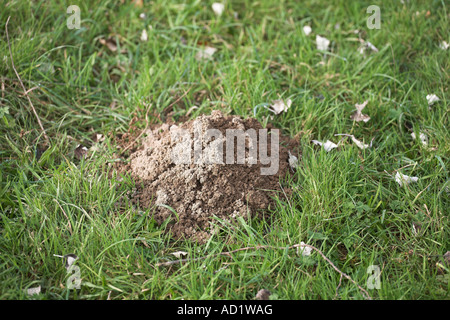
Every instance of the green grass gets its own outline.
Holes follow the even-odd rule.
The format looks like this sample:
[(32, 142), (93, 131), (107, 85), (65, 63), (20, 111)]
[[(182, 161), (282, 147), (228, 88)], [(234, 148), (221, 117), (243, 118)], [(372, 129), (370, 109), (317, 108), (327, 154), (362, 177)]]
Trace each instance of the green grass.
[[(171, 253), (182, 250), (194, 258), (250, 246), (263, 245), (286, 247), (303, 241), (320, 249), (335, 265), (368, 291), (374, 299), (449, 299), (449, 267), (439, 270), (435, 263), (444, 264), (442, 255), (450, 249), (449, 206), (449, 143), (448, 118), (449, 52), (438, 48), (441, 41), (449, 41), (449, 7), (442, 1), (349, 1), (268, 1), (227, 1), (224, 15), (216, 17), (209, 2), (145, 1), (144, 9), (114, 1), (12, 1), (0, 10), (0, 84), (0, 260), (0, 299), (239, 299), (253, 299), (259, 289), (269, 289), (274, 299), (334, 299), (341, 275), (316, 253), (304, 258), (292, 250), (253, 250), (166, 267), (155, 267), (157, 263), (176, 259)], [(152, 123), (165, 119), (169, 111), (177, 118), (185, 115), (192, 105), (199, 106), (188, 116), (192, 118), (215, 109), (251, 118), (254, 106), (280, 98), (292, 98), (292, 107), (286, 113), (273, 117), (265, 108), (257, 108), (256, 117), (264, 124), (271, 122), (291, 136), (299, 135), (304, 154), (295, 179), (289, 178), (282, 185), (295, 191), (288, 199), (281, 193), (267, 221), (242, 222), (236, 227), (217, 220), (219, 231), (206, 245), (172, 239), (152, 218), (152, 210), (140, 211), (127, 202), (127, 195), (133, 192), (134, 184), (129, 177), (117, 175), (109, 164), (117, 159), (116, 135), (127, 132), (133, 133), (145, 126), (145, 115), (149, 104)], [(11, 15), (8, 27), (15, 64), (29, 94), (52, 144), (39, 158), (44, 138), (11, 66), (4, 25)], [(362, 151), (346, 137), (340, 147), (328, 153), (311, 143), (311, 139), (339, 141), (338, 132), (351, 134), (367, 143), (374, 137), (373, 147)], [(67, 290), (68, 275), (58, 255), (77, 254), (82, 280), (81, 290)], [(107, 137), (87, 159), (80, 161), (73, 156), (77, 144), (91, 145), (93, 133)], [(344, 278), (336, 299), (365, 299), (359, 288)], [(81, 30), (68, 30), (66, 8), (75, 3), (81, 7)], [(366, 27), (367, 7), (373, 4), (381, 6), (381, 30)], [(367, 289), (368, 266), (381, 266), (381, 289)], [(371, 117), (368, 123), (351, 121), (355, 103), (370, 100), (363, 112)], [(199, 62), (194, 58), (202, 43), (218, 48), (211, 61)], [(418, 182), (401, 188), (392, 177), (399, 168), (403, 174), (421, 177)], [(360, 55), (357, 31), (380, 51)], [(330, 55), (316, 49), (315, 34), (331, 39)], [(428, 148), (411, 138), (411, 132), (425, 132), (430, 139)], [(114, 53), (98, 41), (112, 37), (119, 43)], [(425, 96), (434, 93), (441, 99), (429, 109)], [(28, 296), (25, 289), (41, 285), (40, 295)], [(149, 42), (139, 41), (143, 28), (148, 30)], [(306, 25), (312, 26), (313, 33), (306, 37), (301, 30)], [(189, 90), (182, 99), (167, 110), (172, 103)]]

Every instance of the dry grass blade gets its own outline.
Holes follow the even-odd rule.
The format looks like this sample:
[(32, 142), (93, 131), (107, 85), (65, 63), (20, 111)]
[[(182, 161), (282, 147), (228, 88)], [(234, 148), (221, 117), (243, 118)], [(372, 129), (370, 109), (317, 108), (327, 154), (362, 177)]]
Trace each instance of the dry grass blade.
[(5, 30), (9, 49), (10, 57), (13, 69), (20, 83), (25, 95), (27, 98), (31, 108), (33, 112), (36, 117), (41, 130), (46, 142), (46, 146), (50, 145), (50, 141), (47, 135), (39, 117), (31, 100), (28, 94), (29, 91), (27, 90), (22, 81), (15, 67), (15, 66), (12, 53), (8, 30), (8, 24), (10, 19), (10, 15), (6, 22), (5, 26)]

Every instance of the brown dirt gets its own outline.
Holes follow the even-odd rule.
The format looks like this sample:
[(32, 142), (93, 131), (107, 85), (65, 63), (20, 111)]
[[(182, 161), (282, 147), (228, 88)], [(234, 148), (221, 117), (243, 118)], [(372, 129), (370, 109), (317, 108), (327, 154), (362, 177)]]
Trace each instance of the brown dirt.
[[(202, 115), (196, 119), (175, 125), (171, 124), (165, 124), (148, 129), (141, 147), (130, 155), (128, 165), (121, 169), (130, 172), (134, 179), (143, 182), (135, 184), (139, 186), (131, 201), (143, 209), (155, 206), (154, 218), (160, 225), (171, 216), (170, 230), (175, 238), (189, 238), (202, 242), (208, 239), (215, 230), (211, 226), (214, 215), (222, 219), (230, 220), (240, 216), (246, 219), (250, 216), (255, 216), (264, 211), (274, 204), (272, 197), (277, 193), (282, 192), (279, 181), (283, 177), (291, 170), (288, 163), (288, 150), (297, 155), (296, 142), (280, 134), (279, 159), (279, 169), (276, 175), (261, 175), (261, 167), (270, 167), (260, 163), (259, 152), (256, 164), (184, 164), (175, 164), (172, 155), (172, 151), (176, 144), (171, 137), (170, 131), (179, 128), (188, 130), (192, 138), (199, 125), (203, 125), (203, 133), (208, 129), (212, 128), (220, 130), (225, 137), (225, 129), (240, 129), (245, 130), (252, 128), (256, 130), (263, 129), (260, 123), (255, 119), (250, 118), (245, 120), (237, 116), (225, 116), (218, 111), (214, 111), (210, 116)], [(252, 143), (247, 137), (246, 142), (246, 157), (248, 154), (248, 143)], [(205, 139), (202, 143), (202, 152), (206, 148)], [(270, 150), (270, 139), (269, 135), (268, 142), (268, 150)], [(177, 212), (176, 216), (170, 208)], [(225, 142), (223, 151), (225, 156)], [(268, 126), (269, 133), (272, 128)]]

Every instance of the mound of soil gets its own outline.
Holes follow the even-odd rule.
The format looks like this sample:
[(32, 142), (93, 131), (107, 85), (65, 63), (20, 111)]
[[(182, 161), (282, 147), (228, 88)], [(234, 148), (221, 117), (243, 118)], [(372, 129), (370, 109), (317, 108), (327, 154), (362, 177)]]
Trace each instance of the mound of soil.
[[(195, 153), (200, 150), (204, 160), (212, 150), (220, 150), (211, 148), (215, 142), (218, 147), (227, 139), (218, 137), (210, 138), (206, 135), (208, 129), (217, 129), (225, 137), (228, 129), (239, 129), (245, 132), (249, 129), (255, 129), (257, 133), (264, 127), (255, 119), (243, 119), (237, 116), (224, 116), (220, 111), (215, 111), (209, 116), (203, 115), (193, 120), (177, 124), (164, 124), (147, 131), (141, 147), (130, 155), (127, 170), (131, 171), (132, 176), (141, 181), (136, 185), (141, 185), (131, 200), (141, 208), (155, 207), (155, 220), (160, 224), (171, 216), (170, 230), (175, 238), (191, 238), (200, 242), (207, 240), (213, 232), (211, 225), (214, 216), (228, 220), (240, 216), (245, 219), (250, 215), (254, 216), (269, 208), (273, 203), (272, 197), (277, 193), (282, 192), (279, 181), (291, 170), (288, 161), (290, 151), (294, 151), (296, 142), (280, 134), (278, 170), (275, 174), (263, 175), (261, 169), (271, 166), (265, 162), (261, 163), (261, 157), (251, 159), (249, 150), (254, 142), (254, 136), (245, 135), (245, 163), (226, 164), (226, 143), (223, 143), (223, 164), (216, 161), (195, 161)], [(175, 139), (174, 132), (183, 132), (190, 143), (179, 146), (182, 139)], [(270, 134), (274, 129), (268, 126), (267, 152), (271, 157), (271, 141)], [(236, 160), (238, 142), (235, 142), (234, 155)], [(188, 152), (188, 157), (181, 158)], [(256, 149), (260, 152), (258, 143)]]

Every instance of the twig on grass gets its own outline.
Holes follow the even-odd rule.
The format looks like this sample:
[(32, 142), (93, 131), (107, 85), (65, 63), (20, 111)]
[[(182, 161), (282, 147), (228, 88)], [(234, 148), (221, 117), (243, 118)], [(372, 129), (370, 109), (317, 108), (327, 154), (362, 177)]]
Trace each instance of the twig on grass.
[(285, 248), (287, 247), (278, 247), (270, 245), (265, 245), (249, 247), (241, 248), (237, 249), (227, 252), (223, 252), (206, 256), (195, 258), (188, 258), (164, 262), (156, 264), (156, 267), (166, 266), (170, 266), (176, 264), (184, 262), (189, 262), (207, 259), (208, 258), (220, 256), (226, 256), (231, 257), (231, 254), (236, 252), (252, 250), (267, 249), (274, 249), (283, 250), (296, 248), (303, 247), (307, 247), (312, 249), (319, 253), (325, 261), (329, 263), (335, 271), (336, 271), (342, 276), (348, 279), (360, 289), (365, 295), (368, 300), (372, 300), (372, 299), (368, 292), (363, 288), (349, 276), (345, 273), (338, 269), (325, 255), (322, 251), (313, 246), (306, 244), (296, 244)]
[[(14, 61), (13, 58), (11, 46), (9, 38), (8, 28), (8, 24), (10, 19), (10, 15), (6, 22), (5, 27), (5, 31), (6, 33), (9, 50), (12, 67), (19, 81), (24, 92), (24, 94), (27, 98), (33, 112), (36, 117), (41, 130), (44, 137), (47, 145), (50, 145), (50, 141), (47, 135), (39, 117), (30, 98), (28, 94), (29, 90), (27, 90), (22, 81), (15, 67)], [(31, 90), (35, 89), (33, 88), (34, 89), (29, 89)]]
[(338, 289), (340, 288), (342, 281), (343, 276), (341, 273), (339, 283), (337, 287), (336, 288), (335, 292), (335, 296), (333, 300), (335, 300), (338, 296)]

